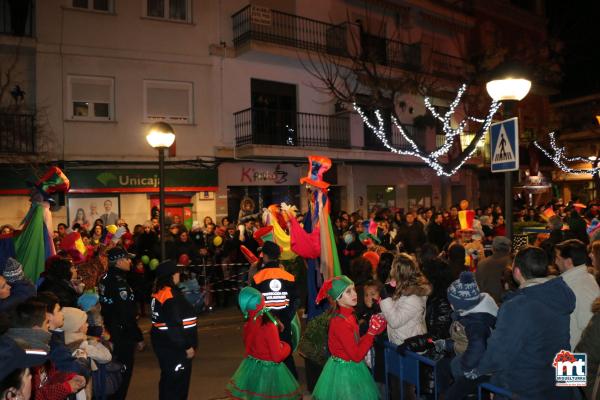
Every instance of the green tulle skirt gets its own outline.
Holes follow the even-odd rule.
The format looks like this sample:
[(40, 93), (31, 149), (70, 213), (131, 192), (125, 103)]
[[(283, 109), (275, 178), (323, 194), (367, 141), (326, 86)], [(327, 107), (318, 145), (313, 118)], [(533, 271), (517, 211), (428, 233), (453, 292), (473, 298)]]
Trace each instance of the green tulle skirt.
[(235, 399), (253, 400), (266, 399), (278, 400), (293, 399), (301, 399), (302, 392), (297, 381), (284, 363), (278, 363), (256, 359), (248, 355), (242, 362), (226, 387), (226, 391), (229, 396)]
[(345, 400), (350, 399), (371, 400), (375, 400), (379, 399), (379, 392), (372, 376), (364, 361), (359, 362), (347, 361), (331, 356), (325, 365), (313, 392), (313, 399), (318, 400)]

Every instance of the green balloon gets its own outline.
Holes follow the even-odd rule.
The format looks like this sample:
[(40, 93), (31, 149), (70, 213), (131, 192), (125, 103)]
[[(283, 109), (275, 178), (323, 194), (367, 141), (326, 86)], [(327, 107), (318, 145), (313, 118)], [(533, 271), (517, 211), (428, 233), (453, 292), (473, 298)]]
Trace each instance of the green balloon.
[(148, 255), (143, 255), (141, 258), (142, 263), (145, 265), (147, 265), (150, 261), (150, 259)]
[(158, 259), (151, 259), (149, 265), (150, 269), (154, 271), (158, 267), (159, 263), (160, 263)]

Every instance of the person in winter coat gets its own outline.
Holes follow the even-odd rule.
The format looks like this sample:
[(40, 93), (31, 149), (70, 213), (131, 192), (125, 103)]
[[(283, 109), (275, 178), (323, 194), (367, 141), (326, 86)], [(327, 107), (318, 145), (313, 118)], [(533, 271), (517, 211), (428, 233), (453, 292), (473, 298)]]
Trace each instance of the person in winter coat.
[(469, 269), (468, 265), (465, 264), (466, 260), (466, 250), (464, 246), (458, 243), (454, 243), (449, 246), (447, 252), (448, 260), (448, 264), (450, 269), (452, 273), (453, 279), (458, 279), (460, 273)]
[[(13, 339), (22, 348), (38, 349), (47, 354), (50, 350), (50, 341), (51, 335), (48, 329), (48, 320), (46, 314), (46, 304), (30, 299), (16, 306), (12, 321), (12, 327), (5, 333), (6, 337)], [(31, 368), (32, 384), (32, 397), (36, 400), (65, 400), (70, 395), (79, 392), (86, 384), (86, 379), (82, 376), (75, 373), (67, 373), (58, 371), (52, 360), (47, 360), (44, 364)]]
[(600, 398), (600, 297), (598, 297), (591, 306), (591, 309), (594, 314), (588, 325), (584, 331), (579, 342), (573, 351), (579, 353), (587, 353), (587, 386), (583, 389), (587, 400), (596, 400)]
[(493, 297), (497, 304), (500, 304), (505, 291), (502, 282), (505, 269), (510, 266), (511, 260), (511, 241), (507, 238), (503, 236), (496, 236), (492, 242), (492, 255), (481, 261), (478, 265), (475, 276), (477, 281), (477, 284), (481, 291), (487, 293)]
[(60, 256), (54, 256), (50, 261), (43, 281), (38, 288), (38, 292), (50, 292), (54, 294), (58, 297), (61, 307), (77, 307), (77, 302), (78, 294), (70, 282), (77, 277), (77, 271), (71, 259)]
[(291, 348), (289, 344), (278, 337), (281, 324), (277, 318), (272, 315), (269, 309), (265, 307), (265, 300), (259, 291), (251, 287), (245, 287), (240, 292), (238, 298), (239, 307), (246, 320), (243, 331), (243, 338), (246, 356), (227, 385), (226, 391), (230, 398), (239, 399), (251, 399), (255, 400), (264, 399), (302, 399), (302, 392), (297, 381), (283, 362), (291, 353)]
[(426, 237), (423, 225), (422, 223), (416, 220), (416, 216), (414, 212), (408, 212), (405, 217), (405, 223), (400, 228), (398, 234), (399, 240), (403, 243), (405, 252), (415, 254), (426, 241)]
[(427, 227), (427, 241), (435, 246), (439, 249), (443, 249), (450, 240), (450, 237), (447, 232), (443, 225), (443, 218), (442, 213), (437, 212), (439, 213), (435, 213)]
[(436, 341), (436, 347), (454, 351), (456, 355), (450, 363), (451, 371), (454, 382), (444, 394), (444, 399), (455, 399), (459, 400), (470, 394), (476, 394), (478, 384), (483, 380), (488, 380), (484, 377), (478, 380), (470, 379), (473, 372), (477, 367), (486, 349), (487, 341), (495, 324), (498, 307), (492, 297), (486, 293), (481, 293), (471, 272), (462, 272), (458, 280), (454, 281), (448, 289), (448, 299), (454, 311), (451, 332), (451, 340)]
[(576, 298), (575, 311), (571, 314), (570, 323), (570, 336), (571, 350), (575, 347), (579, 341), (582, 333), (592, 317), (591, 306), (593, 302), (600, 294), (600, 288), (594, 277), (588, 271), (586, 263), (588, 254), (586, 245), (577, 239), (571, 239), (555, 245), (555, 263), (561, 273), (561, 277), (574, 293)]
[[(425, 334), (427, 330), (425, 319), (427, 297), (431, 294), (432, 288), (415, 261), (412, 256), (402, 253), (395, 257), (387, 284), (396, 289), (391, 296), (380, 301), (380, 308), (387, 322), (387, 331), (390, 342), (400, 346), (405, 339), (415, 336)], [(382, 298), (387, 291), (383, 290)]]
[[(8, 311), (15, 307), (15, 306), (36, 295), (36, 289), (32, 282), (27, 279), (24, 274), (22, 265), (17, 260), (9, 257), (6, 262), (3, 274), (0, 277), (0, 312)], [(4, 288), (5, 286), (7, 295), (5, 296), (1, 295), (3, 286)]]
[(438, 251), (435, 245), (427, 244), (422, 247), (419, 257), (419, 261), (424, 275), (432, 286), (432, 293), (427, 297), (426, 310), (426, 319), (427, 331), (434, 339), (445, 339), (450, 337), (449, 331), (452, 320), (451, 316), (452, 310), (447, 297), (447, 290), (453, 280), (452, 272), (446, 262), (437, 257)]
[(86, 333), (88, 328), (87, 315), (85, 312), (79, 309), (70, 307), (66, 307), (62, 309), (64, 320), (63, 330), (65, 334), (65, 345), (72, 351), (82, 350), (85, 354), (92, 362), (92, 371), (97, 368), (96, 363), (104, 364), (110, 362), (112, 358), (110, 351), (96, 338), (88, 337)]
[(513, 262), (513, 277), (519, 284), (520, 288), (504, 301), (498, 313), (496, 327), (487, 342), (487, 347), (477, 369), (471, 376), (491, 375), (490, 383), (505, 388), (521, 398), (531, 400), (562, 399), (576, 399), (576, 393), (569, 387), (556, 387), (555, 382), (556, 373), (552, 364), (556, 354), (562, 350), (570, 348), (569, 337), (569, 327), (570, 315), (575, 307), (575, 295), (562, 279), (547, 276), (548, 258), (542, 248), (528, 247), (518, 252)]
[(185, 400), (188, 396), (193, 359), (197, 345), (197, 318), (193, 308), (178, 288), (180, 280), (180, 274), (174, 261), (168, 260), (162, 262), (157, 268), (155, 287), (153, 291), (151, 306), (152, 324), (151, 335), (152, 345), (159, 362), (161, 370), (161, 376), (159, 384), (159, 399), (176, 399)]

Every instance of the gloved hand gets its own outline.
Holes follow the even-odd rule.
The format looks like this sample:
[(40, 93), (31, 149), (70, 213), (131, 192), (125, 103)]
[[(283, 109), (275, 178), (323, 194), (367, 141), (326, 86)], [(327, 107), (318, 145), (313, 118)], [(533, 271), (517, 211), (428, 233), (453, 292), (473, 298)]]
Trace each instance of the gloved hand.
[(375, 336), (381, 334), (386, 328), (387, 324), (382, 314), (376, 314), (371, 317), (369, 324), (368, 332), (367, 333)]
[(391, 297), (392, 297), (395, 291), (395, 282), (385, 283), (383, 290), (381, 290), (380, 295), (380, 299), (378, 300), (378, 304), (381, 300)]
[(425, 334), (407, 338), (402, 344), (397, 347), (397, 353), (404, 355), (406, 351), (411, 351), (415, 353), (422, 353), (430, 349), (435, 348), (434, 342), (430, 335)]

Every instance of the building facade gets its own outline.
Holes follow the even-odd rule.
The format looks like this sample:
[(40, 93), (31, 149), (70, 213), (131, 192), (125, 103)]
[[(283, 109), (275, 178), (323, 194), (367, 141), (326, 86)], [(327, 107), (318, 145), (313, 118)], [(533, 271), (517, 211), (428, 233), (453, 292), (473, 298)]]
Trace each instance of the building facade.
[[(18, 224), (28, 207), (26, 180), (34, 180), (47, 161), (60, 164), (71, 179), (72, 189), (54, 220), (71, 224), (80, 208), (87, 212), (108, 200), (131, 225), (148, 219), (157, 197), (157, 153), (146, 143), (145, 136), (151, 122), (165, 121), (174, 127), (177, 140), (167, 159), (167, 212), (189, 221), (238, 215), (241, 200), (249, 196), (257, 208), (285, 200), (306, 209), (306, 194), (298, 179), (306, 174), (307, 156), (319, 153), (332, 159), (334, 166), (325, 178), (332, 183), (331, 194), (333, 210), (361, 211), (365, 214), (375, 206), (405, 209), (447, 205), (466, 197), (479, 204), (481, 175), (485, 165), (485, 147), (483, 141), (475, 156), (451, 178), (441, 178), (418, 158), (389, 153), (348, 104), (342, 104), (324, 90), (306, 66), (327, 55), (346, 67), (351, 60), (365, 60), (384, 68), (390, 80), (425, 75), (438, 86), (431, 96), (433, 105), (446, 110), (461, 83), (474, 71), (467, 54), (473, 47), (478, 10), (469, 2), (390, 1), (308, 0), (215, 1), (211, 0), (119, 1), (66, 0), (26, 1), (27, 13), (6, 0), (0, 0), (0, 7), (11, 15), (10, 23), (3, 25), (1, 65), (16, 65), (11, 89), (18, 87), (26, 94), (2, 97), (3, 135), (19, 136), (0, 143), (4, 165), (0, 201), (1, 221)], [(398, 116), (412, 137), (425, 149), (432, 152), (444, 142), (438, 125), (423, 123), (424, 108), (422, 95), (404, 94)], [(409, 144), (392, 127), (387, 138), (395, 148), (408, 148)], [(508, 15), (516, 9), (509, 1), (495, 1), (497, 8)], [(535, 19), (537, 31), (543, 32), (543, 20)], [(452, 119), (455, 125), (462, 117), (460, 109)]]

